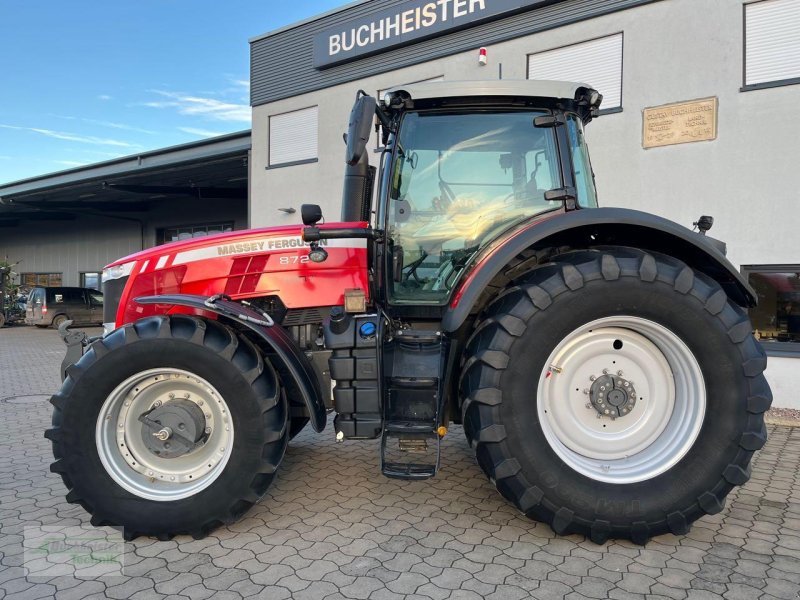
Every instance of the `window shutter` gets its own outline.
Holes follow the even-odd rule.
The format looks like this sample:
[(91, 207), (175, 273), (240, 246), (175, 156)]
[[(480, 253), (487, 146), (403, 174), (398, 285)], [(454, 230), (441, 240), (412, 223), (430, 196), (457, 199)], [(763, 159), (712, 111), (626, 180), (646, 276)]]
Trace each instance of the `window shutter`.
[(746, 68), (745, 85), (751, 85), (800, 78), (800, 0), (767, 0), (745, 5), (745, 45), (746, 51), (745, 62)]
[(312, 107), (269, 117), (269, 165), (273, 166), (310, 160), (317, 159), (318, 155), (318, 106)]
[(585, 83), (596, 89), (604, 96), (601, 109), (621, 108), (622, 104), (622, 59), (623, 33), (605, 37), (533, 54), (528, 56), (528, 79), (571, 81)]

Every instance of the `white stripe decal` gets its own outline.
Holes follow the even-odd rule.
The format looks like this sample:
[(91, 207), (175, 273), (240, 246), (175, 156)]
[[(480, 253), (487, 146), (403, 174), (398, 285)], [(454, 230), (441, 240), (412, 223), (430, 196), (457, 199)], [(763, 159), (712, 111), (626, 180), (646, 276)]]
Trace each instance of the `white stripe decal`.
[(140, 272), (145, 272), (147, 267), (149, 264), (149, 259), (143, 263), (143, 264), (140, 270)]
[(164, 267), (168, 259), (168, 255), (164, 255), (159, 258), (155, 268), (160, 269)]
[[(308, 246), (298, 235), (289, 237), (271, 237), (250, 239), (200, 248), (177, 253), (172, 264), (176, 265), (208, 259), (229, 256), (270, 253), (277, 253), (307, 250)], [(366, 248), (366, 239), (335, 239), (333, 240), (322, 240), (319, 245), (329, 248)]]

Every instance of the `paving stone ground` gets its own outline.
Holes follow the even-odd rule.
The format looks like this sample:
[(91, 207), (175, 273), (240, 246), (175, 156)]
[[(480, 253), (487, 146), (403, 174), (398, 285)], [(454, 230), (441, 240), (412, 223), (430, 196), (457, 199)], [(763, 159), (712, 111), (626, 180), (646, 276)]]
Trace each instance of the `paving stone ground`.
[(41, 436), (51, 417), (46, 397), (58, 386), (57, 368), (63, 349), (55, 331), (16, 327), (0, 331), (0, 598), (124, 598), (139, 599), (160, 598), (371, 599), (418, 598), (423, 600), (557, 598), (672, 599), (797, 600), (800, 596), (800, 428), (769, 426), (769, 444), (756, 456), (751, 482), (731, 493), (723, 513), (699, 520), (687, 536), (660, 535), (643, 548), (620, 540), (597, 546), (580, 536), (556, 537), (548, 527), (525, 518), (503, 500), (479, 470), (458, 426), (445, 438), (440, 475), (426, 483), (389, 480), (379, 475), (377, 444), (356, 442), (335, 443), (330, 429), (319, 435), (307, 430), (292, 442), (276, 481), (265, 498), (239, 522), (199, 541), (184, 536), (168, 542), (142, 538), (125, 544), (125, 576), (77, 579), (73, 576), (27, 577), (23, 562), (23, 535), (25, 526), (88, 525), (88, 516), (80, 507), (66, 503), (61, 479), (49, 472), (50, 443)]

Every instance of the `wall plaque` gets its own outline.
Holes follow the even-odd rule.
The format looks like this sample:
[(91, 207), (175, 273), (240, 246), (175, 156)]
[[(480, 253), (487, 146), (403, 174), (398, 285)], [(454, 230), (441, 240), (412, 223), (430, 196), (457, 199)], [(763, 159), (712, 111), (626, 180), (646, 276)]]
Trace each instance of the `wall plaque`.
[(717, 138), (717, 116), (718, 98), (709, 98), (654, 107), (643, 109), (643, 139), (642, 144), (645, 149), (669, 145), (693, 142), (713, 140)]

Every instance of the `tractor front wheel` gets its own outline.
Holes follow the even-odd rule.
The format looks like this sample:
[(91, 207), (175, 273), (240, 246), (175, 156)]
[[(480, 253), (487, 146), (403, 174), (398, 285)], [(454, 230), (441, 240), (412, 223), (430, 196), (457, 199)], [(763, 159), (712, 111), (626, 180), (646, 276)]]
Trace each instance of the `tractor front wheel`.
[(496, 298), (470, 340), (462, 378), (464, 428), (480, 465), (502, 494), (529, 516), (549, 523), (558, 534), (581, 533), (600, 543), (613, 536), (644, 544), (651, 536), (669, 532), (682, 535), (697, 518), (720, 511), (731, 488), (748, 481), (750, 458), (767, 440), (762, 416), (772, 399), (763, 374), (767, 359), (753, 335), (746, 312), (731, 302), (719, 284), (675, 259), (625, 247), (560, 254)]
[(284, 454), (288, 438), (288, 406), (275, 371), (248, 340), (218, 322), (181, 315), (145, 318), (115, 331), (93, 345), (76, 364), (69, 366), (61, 391), (53, 396), (53, 427), (45, 435), (52, 441), (55, 460), (50, 469), (60, 474), (68, 490), (67, 501), (81, 504), (92, 516), (91, 524), (121, 526), (127, 539), (146, 534), (166, 539), (183, 532), (200, 538), (219, 525), (235, 521), (264, 495)]

